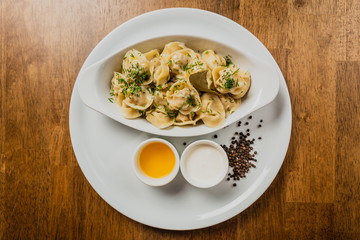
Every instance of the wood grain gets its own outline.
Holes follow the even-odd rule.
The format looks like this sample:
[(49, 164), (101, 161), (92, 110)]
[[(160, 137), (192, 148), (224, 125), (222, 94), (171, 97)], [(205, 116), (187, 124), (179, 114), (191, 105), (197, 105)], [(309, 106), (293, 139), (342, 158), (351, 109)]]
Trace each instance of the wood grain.
[[(318, 1), (312, 0), (264, 1), (227, 0), (219, 1), (170, 1), (166, 0), (132, 1), (89, 0), (85, 1), (3, 0), (0, 4), (0, 102), (0, 239), (340, 239), (359, 239), (360, 233), (360, 32), (360, 2), (356, 0), (340, 0)], [(140, 14), (153, 10), (171, 7), (191, 7), (212, 11), (232, 19), (247, 28), (266, 45), (283, 71), (292, 101), (293, 125), (291, 140), (285, 161), (277, 177), (269, 188), (253, 205), (237, 216), (225, 222), (208, 228), (191, 231), (169, 231), (157, 229), (140, 224), (119, 213), (102, 200), (89, 184), (80, 169), (73, 152), (69, 132), (68, 116), (72, 89), (77, 75), (88, 54), (103, 37), (120, 24)]]

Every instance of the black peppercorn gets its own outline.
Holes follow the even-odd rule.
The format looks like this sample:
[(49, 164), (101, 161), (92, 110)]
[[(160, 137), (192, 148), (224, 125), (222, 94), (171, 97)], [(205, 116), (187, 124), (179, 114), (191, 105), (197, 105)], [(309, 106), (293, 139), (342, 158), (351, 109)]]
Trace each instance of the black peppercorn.
[(232, 174), (229, 173), (226, 179), (228, 181), (232, 179), (235, 181), (241, 180), (239, 179), (246, 177), (246, 175), (252, 167), (256, 167), (252, 162), (258, 161), (254, 158), (256, 153), (252, 153), (254, 147), (251, 147), (255, 140), (254, 138), (251, 140), (246, 138), (250, 135), (250, 128), (246, 135), (241, 132), (236, 132), (233, 136), (238, 135), (238, 138), (232, 137), (230, 146), (222, 145), (222, 146), (226, 153), (229, 161), (229, 165), (232, 169)]

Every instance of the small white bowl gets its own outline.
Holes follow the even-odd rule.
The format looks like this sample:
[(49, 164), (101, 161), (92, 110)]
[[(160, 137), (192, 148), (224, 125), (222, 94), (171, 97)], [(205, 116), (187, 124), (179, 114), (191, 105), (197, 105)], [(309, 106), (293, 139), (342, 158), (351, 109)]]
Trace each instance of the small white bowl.
[[(133, 168), (136, 175), (142, 182), (150, 186), (162, 186), (167, 184), (173, 180), (176, 176), (179, 170), (179, 155), (175, 147), (169, 142), (163, 139), (157, 138), (152, 138), (142, 142), (136, 149), (133, 156)], [(160, 142), (170, 147), (170, 148), (173, 152), (175, 156), (175, 165), (172, 171), (167, 176), (160, 178), (153, 178), (145, 174), (141, 169), (139, 163), (139, 155), (144, 147), (149, 144), (155, 142)]]
[[(185, 179), (191, 184), (199, 188), (209, 188), (214, 186), (220, 183), (225, 177), (228, 171), (229, 167), (229, 163), (226, 152), (224, 150), (220, 145), (212, 141), (206, 140), (199, 140), (189, 145), (184, 151), (181, 157), (180, 166), (181, 171)], [(220, 162), (216, 162), (212, 161), (215, 153), (218, 152), (218, 157)], [(212, 153), (209, 151), (212, 147), (213, 149)], [(191, 154), (194, 154), (192, 160), (191, 159)], [(210, 180), (209, 176), (214, 174)], [(203, 154), (200, 152), (202, 147)], [(198, 173), (197, 177), (195, 176), (196, 172)], [(220, 166), (216, 166), (217, 163)], [(210, 165), (213, 163), (213, 166)], [(203, 148), (206, 147), (207, 149)]]

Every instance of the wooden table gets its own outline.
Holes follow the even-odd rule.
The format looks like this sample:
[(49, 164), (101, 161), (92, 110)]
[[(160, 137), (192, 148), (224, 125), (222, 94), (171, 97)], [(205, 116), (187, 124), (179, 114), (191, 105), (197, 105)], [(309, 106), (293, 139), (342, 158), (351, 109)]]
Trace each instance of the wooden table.
[[(25, 1), (2, 0), (0, 4), (1, 13), (0, 30), (1, 57), (0, 84), (0, 239), (244, 239), (360, 239), (360, 19), (360, 1), (354, 0), (312, 1), (308, 0), (268, 1), (176, 1), (162, 0), (140, 1), (79, 1), (65, 0), (61, 1), (41, 0)], [(293, 114), (293, 126), (290, 144), (286, 158), (278, 175), (270, 187), (259, 200), (239, 215), (223, 223), (202, 230), (180, 232), (161, 230), (146, 226), (129, 219), (112, 208), (93, 190), (81, 171), (74, 155), (69, 134), (69, 107), (72, 90), (79, 70), (89, 53), (102, 38), (118, 25), (140, 14), (153, 10), (168, 7), (195, 7), (215, 12), (234, 20), (255, 34), (270, 51), (283, 71), (291, 95)]]

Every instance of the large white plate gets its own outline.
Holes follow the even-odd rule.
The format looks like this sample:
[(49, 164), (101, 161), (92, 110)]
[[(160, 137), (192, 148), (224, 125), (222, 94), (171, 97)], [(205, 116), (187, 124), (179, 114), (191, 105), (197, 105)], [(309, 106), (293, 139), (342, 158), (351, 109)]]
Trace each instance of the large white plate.
[[(279, 94), (272, 103), (252, 114), (253, 117), (248, 126), (237, 127), (236, 123), (216, 132), (218, 139), (211, 138), (214, 134), (188, 138), (165, 137), (182, 153), (184, 147), (183, 142), (189, 142), (199, 139), (211, 139), (221, 144), (228, 144), (235, 131), (243, 131), (248, 128), (252, 129), (251, 137), (261, 136), (263, 140), (255, 141), (254, 148), (258, 151), (256, 169), (251, 170), (245, 179), (238, 182), (236, 187), (232, 187), (230, 183), (225, 181), (210, 189), (197, 189), (186, 182), (180, 173), (171, 184), (158, 188), (150, 187), (140, 182), (132, 171), (131, 156), (136, 146), (142, 141), (155, 135), (147, 134), (127, 127), (85, 106), (80, 99), (77, 91), (73, 91), (70, 107), (70, 131), (73, 148), (79, 164), (84, 174), (94, 189), (104, 200), (121, 213), (139, 222), (158, 228), (180, 230), (195, 229), (210, 226), (226, 220), (236, 215), (248, 207), (260, 197), (269, 186), (278, 172), (282, 164), (288, 147), (291, 130), (291, 104), (285, 81), (278, 66), (272, 56), (256, 37), (236, 23), (222, 16), (202, 10), (178, 8), (153, 11), (137, 17), (121, 25), (104, 38), (93, 50), (83, 65), (83, 69), (127, 45), (139, 41), (138, 36), (145, 38), (151, 38), (166, 34), (195, 34), (200, 37), (216, 36), (216, 40), (231, 45), (241, 42), (252, 53), (275, 67), (281, 76)], [(256, 127), (260, 119), (264, 120), (261, 128)], [(243, 122), (248, 120), (244, 117)]]

